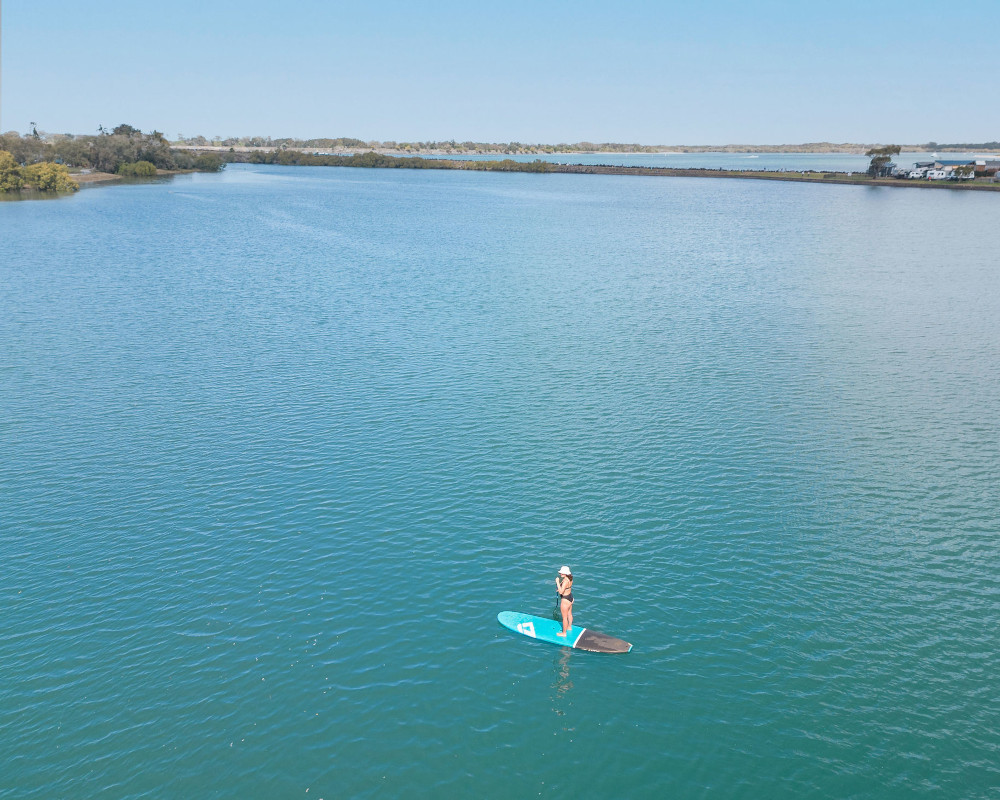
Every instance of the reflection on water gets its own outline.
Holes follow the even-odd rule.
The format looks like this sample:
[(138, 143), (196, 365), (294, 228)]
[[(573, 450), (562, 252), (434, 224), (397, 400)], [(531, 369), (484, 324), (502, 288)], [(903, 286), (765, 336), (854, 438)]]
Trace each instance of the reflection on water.
[(33, 190), (26, 190), (24, 191), (0, 192), (0, 202), (6, 201), (15, 202), (20, 201), (43, 200), (49, 200), (63, 198), (72, 196), (71, 193), (42, 192)]
[(552, 700), (554, 704), (553, 710), (558, 716), (562, 716), (566, 713), (564, 708), (560, 707), (560, 703), (567, 700), (567, 696), (573, 685), (570, 675), (570, 660), (573, 654), (572, 648), (560, 648), (555, 680), (551, 687), (555, 690)]

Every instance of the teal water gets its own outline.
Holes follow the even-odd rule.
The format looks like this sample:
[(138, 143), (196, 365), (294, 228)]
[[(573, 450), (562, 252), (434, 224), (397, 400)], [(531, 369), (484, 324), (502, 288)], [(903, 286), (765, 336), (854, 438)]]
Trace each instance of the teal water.
[[(87, 190), (61, 201), (0, 204), (0, 601), (0, 794), (6, 797), (520, 797), (572, 793), (582, 797), (995, 797), (1000, 788), (1000, 700), (997, 689), (1000, 468), (1000, 278), (995, 237), (1000, 198), (975, 193), (630, 177), (231, 167), (223, 175)], [(633, 642), (630, 655), (603, 656), (527, 641), (496, 624), (502, 609), (547, 614), (554, 605), (554, 573), (563, 562), (575, 571), (575, 621)]]

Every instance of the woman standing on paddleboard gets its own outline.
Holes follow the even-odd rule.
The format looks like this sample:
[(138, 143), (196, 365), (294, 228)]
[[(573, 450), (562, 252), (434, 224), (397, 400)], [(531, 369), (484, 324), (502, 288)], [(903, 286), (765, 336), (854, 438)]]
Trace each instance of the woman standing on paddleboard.
[(572, 593), (573, 577), (571, 572), (568, 566), (562, 566), (556, 578), (556, 583), (563, 628), (561, 633), (557, 633), (556, 636), (565, 637), (568, 631), (572, 626), (573, 619), (572, 614), (573, 597)]

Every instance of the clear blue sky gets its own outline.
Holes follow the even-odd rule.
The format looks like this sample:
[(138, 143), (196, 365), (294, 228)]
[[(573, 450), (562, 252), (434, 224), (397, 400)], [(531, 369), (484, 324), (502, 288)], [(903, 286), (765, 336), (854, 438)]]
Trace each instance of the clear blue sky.
[(552, 142), (607, 141), (667, 144), (978, 141), (1000, 139), (1000, 0), (959, 0), (946, 4), (909, 0), (687, 1), (650, 3), (543, 2), (336, 2), (312, 0), (173, 0), (164, 4), (119, 0), (3, 0), (2, 128), (24, 131), (33, 120), (45, 131), (83, 133), (125, 122), (145, 130), (188, 135), (354, 136), (365, 139)]

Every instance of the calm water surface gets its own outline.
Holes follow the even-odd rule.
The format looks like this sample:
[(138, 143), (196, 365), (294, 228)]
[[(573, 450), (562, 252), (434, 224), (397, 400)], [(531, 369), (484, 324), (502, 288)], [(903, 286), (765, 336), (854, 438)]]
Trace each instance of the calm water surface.
[[(996, 239), (1000, 197), (975, 193), (630, 177), (231, 167), (222, 175), (89, 190), (56, 202), (0, 204), (0, 602), (0, 793), (6, 797), (528, 797), (996, 797), (1000, 787), (1000, 585), (1000, 279)], [(496, 624), (497, 611), (551, 612), (556, 568), (574, 568), (577, 622), (633, 641), (629, 656), (600, 656), (526, 641)]]

